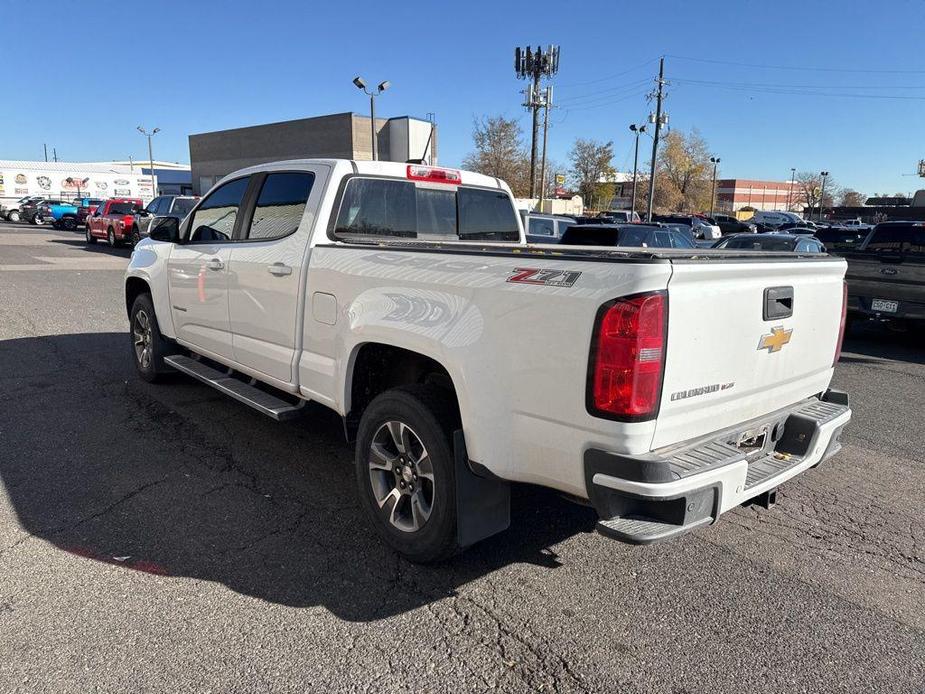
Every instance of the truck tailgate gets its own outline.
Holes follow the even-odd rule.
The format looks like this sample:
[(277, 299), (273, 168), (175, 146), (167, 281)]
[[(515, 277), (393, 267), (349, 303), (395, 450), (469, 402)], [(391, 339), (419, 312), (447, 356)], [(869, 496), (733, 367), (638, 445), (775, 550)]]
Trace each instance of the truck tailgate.
[[(818, 259), (698, 259), (673, 261), (673, 270), (668, 287), (668, 333), (666, 362), (660, 408), (652, 445), (653, 449), (685, 441), (767, 414), (825, 390), (831, 376), (841, 318), (845, 261), (827, 257)], [(791, 296), (792, 315), (787, 316), (787, 295)]]

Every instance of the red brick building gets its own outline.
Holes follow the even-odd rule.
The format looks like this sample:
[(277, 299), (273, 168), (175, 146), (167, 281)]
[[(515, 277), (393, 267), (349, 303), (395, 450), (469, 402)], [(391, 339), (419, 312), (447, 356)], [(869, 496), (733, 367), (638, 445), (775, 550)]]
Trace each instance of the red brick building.
[(774, 210), (803, 209), (800, 203), (799, 184), (794, 184), (792, 191), (790, 181), (783, 182), (755, 180), (747, 179), (718, 179), (716, 185), (716, 207), (718, 211), (733, 212), (747, 206), (760, 210)]

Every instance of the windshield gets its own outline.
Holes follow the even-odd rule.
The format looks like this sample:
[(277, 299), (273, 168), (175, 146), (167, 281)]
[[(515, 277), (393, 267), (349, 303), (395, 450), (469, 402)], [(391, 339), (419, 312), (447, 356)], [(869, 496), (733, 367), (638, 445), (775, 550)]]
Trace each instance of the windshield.
[(109, 212), (112, 214), (132, 214), (140, 210), (141, 206), (137, 203), (125, 202), (121, 202), (117, 203), (113, 203), (110, 208)]
[(194, 198), (177, 198), (174, 202), (172, 214), (182, 217), (185, 217), (190, 212), (198, 200)]

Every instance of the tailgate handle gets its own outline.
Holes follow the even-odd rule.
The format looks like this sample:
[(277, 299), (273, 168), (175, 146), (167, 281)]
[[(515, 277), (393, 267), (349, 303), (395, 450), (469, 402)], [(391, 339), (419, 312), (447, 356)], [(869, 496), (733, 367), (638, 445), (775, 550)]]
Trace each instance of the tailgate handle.
[(794, 294), (792, 286), (784, 286), (780, 287), (769, 287), (764, 290), (763, 320), (767, 321), (791, 317), (793, 313)]

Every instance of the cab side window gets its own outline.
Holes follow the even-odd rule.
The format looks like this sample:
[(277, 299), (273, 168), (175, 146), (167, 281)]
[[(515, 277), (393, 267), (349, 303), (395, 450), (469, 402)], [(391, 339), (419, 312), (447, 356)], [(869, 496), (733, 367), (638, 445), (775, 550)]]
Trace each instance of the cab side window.
[(296, 231), (302, 219), (315, 176), (311, 172), (293, 172), (291, 173), (271, 173), (266, 177), (257, 200), (247, 239), (271, 240), (281, 238)]
[(244, 177), (226, 183), (212, 192), (194, 213), (189, 224), (189, 243), (205, 243), (226, 242), (231, 239), (241, 203), (247, 189), (250, 178)]

